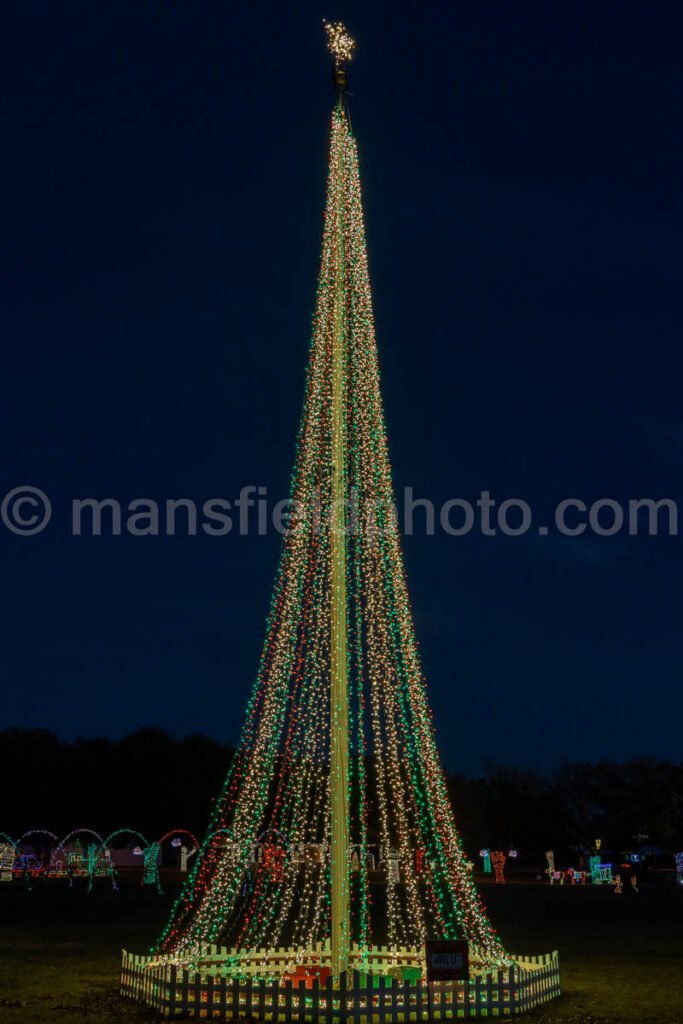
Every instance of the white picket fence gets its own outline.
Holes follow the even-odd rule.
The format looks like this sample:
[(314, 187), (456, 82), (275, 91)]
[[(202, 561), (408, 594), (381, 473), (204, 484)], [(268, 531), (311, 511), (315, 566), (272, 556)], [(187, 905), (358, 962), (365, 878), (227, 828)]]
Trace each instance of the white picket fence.
[[(211, 944), (194, 950), (193, 962), (200, 971), (215, 970), (220, 974), (228, 962), (239, 967), (234, 973), (254, 978), (273, 977), (295, 971), (298, 964), (305, 964), (314, 967), (329, 967), (331, 963), (331, 950), (329, 940), (304, 947), (252, 948), (248, 950), (232, 948)], [(393, 947), (377, 945), (367, 948), (353, 942), (349, 948), (350, 967), (363, 973), (384, 974), (404, 968), (425, 968), (425, 947)], [(172, 963), (172, 958), (162, 956), (157, 959), (157, 963)], [(478, 953), (475, 947), (470, 946), (470, 957), (476, 961)]]
[(122, 956), (121, 995), (147, 1004), (169, 1019), (186, 1016), (220, 1020), (236, 1019), (310, 1024), (397, 1024), (518, 1014), (560, 995), (558, 952), (538, 957), (520, 957), (509, 967), (486, 975), (476, 975), (468, 981), (448, 982), (412, 982), (351, 972), (341, 976), (339, 987), (333, 987), (331, 977), (298, 983), (225, 977), (217, 962), (198, 971), (189, 971), (174, 964), (150, 965), (150, 958), (135, 956), (124, 951)]

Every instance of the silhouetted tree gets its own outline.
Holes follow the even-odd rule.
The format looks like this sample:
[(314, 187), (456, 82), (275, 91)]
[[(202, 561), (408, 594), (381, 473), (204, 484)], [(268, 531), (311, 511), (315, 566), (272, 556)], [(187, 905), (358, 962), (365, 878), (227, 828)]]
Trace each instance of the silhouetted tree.
[[(221, 789), (234, 749), (200, 734), (179, 739), (161, 728), (147, 726), (116, 741), (106, 738), (79, 738), (66, 743), (47, 730), (0, 730), (0, 772), (5, 784), (0, 799), (0, 829), (16, 837), (30, 827), (47, 827), (61, 835), (79, 824), (107, 833), (120, 826), (133, 826), (152, 838), (171, 828), (186, 827), (199, 834), (207, 827), (212, 803)], [(540, 858), (549, 845), (561, 856), (578, 846), (589, 847), (600, 837), (605, 848), (622, 851), (639, 844), (638, 836), (648, 836), (646, 842), (671, 850), (683, 848), (683, 764), (635, 757), (625, 762), (565, 763), (555, 772), (545, 776), (534, 770), (489, 763), (481, 777), (450, 776), (449, 785), (458, 826), (471, 856), (482, 847), (506, 849), (513, 845), (523, 852)], [(374, 836), (378, 808), (369, 807), (369, 835)], [(367, 758), (366, 773), (370, 780), (376, 768), (372, 757)]]

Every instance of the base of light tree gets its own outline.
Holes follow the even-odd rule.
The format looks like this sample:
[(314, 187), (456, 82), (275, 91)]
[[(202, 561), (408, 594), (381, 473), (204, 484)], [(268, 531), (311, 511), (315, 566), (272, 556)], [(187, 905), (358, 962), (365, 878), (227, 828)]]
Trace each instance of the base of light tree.
[(121, 995), (144, 1003), (169, 1018), (188, 1016), (212, 1019), (249, 1019), (290, 1022), (371, 1024), (376, 1020), (390, 1024), (518, 1014), (561, 995), (558, 953), (535, 957), (515, 957), (511, 966), (486, 973), (476, 973), (467, 981), (415, 982), (417, 951), (375, 948), (365, 971), (351, 970), (342, 976), (336, 988), (324, 964), (325, 949), (311, 950), (303, 966), (286, 971), (272, 981), (263, 980), (264, 969), (281, 972), (301, 951), (275, 950), (240, 965), (244, 977), (230, 977), (225, 969), (235, 951), (211, 945), (202, 951), (191, 970), (169, 960), (122, 953)]

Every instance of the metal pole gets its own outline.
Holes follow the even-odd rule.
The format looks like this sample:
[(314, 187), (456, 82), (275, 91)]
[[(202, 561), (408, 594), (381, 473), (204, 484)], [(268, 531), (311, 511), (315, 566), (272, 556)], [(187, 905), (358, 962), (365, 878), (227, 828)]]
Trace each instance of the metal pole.
[[(331, 685), (330, 689), (331, 783), (331, 968), (335, 982), (348, 965), (350, 932), (348, 767), (349, 763), (349, 717), (348, 694), (346, 565), (346, 472), (344, 395), (344, 362), (346, 314), (346, 257), (344, 245), (344, 169), (345, 143), (338, 149), (336, 173), (336, 205), (337, 257), (333, 315), (332, 374), (332, 460), (331, 585)], [(341, 89), (337, 106), (343, 111)]]

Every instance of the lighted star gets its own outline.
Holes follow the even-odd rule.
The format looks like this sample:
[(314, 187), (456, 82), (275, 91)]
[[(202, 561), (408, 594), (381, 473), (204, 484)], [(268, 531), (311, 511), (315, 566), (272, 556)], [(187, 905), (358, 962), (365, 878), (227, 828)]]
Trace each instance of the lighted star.
[(333, 23), (325, 21), (323, 23), (328, 39), (328, 48), (333, 55), (336, 63), (341, 64), (348, 62), (352, 59), (355, 42), (348, 34), (344, 25), (340, 22)]

